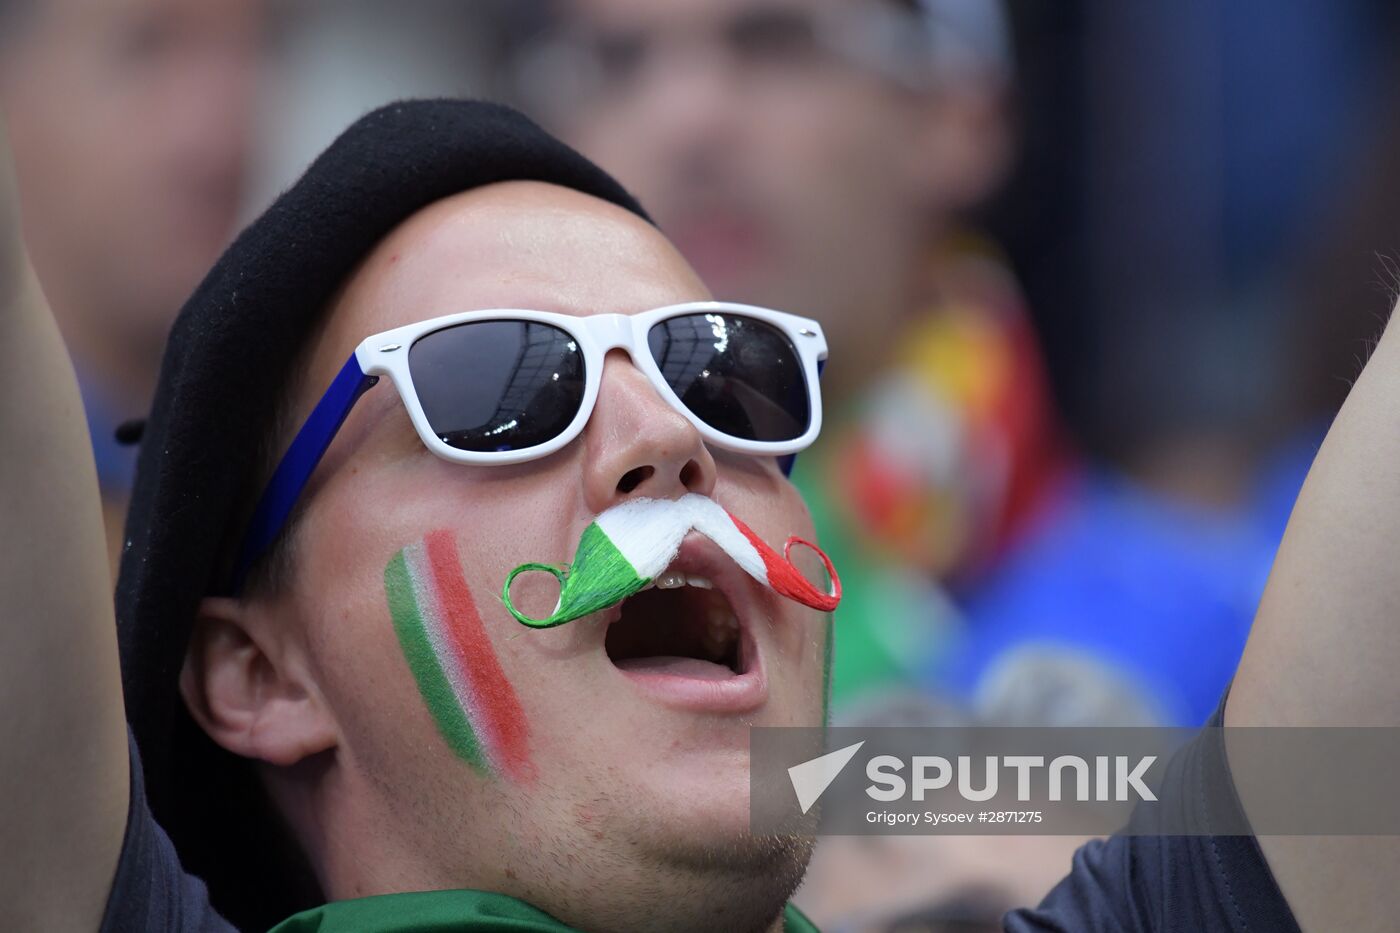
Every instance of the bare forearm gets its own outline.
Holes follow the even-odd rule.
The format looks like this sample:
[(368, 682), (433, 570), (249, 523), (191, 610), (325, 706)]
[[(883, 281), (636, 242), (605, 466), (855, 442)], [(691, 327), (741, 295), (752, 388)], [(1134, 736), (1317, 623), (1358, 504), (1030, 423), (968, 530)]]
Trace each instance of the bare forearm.
[[(12, 250), (0, 260), (0, 461), (0, 693), (0, 839), (7, 841), (0, 874), (0, 929), (95, 928), (101, 914), (125, 822), (128, 779), (124, 726), (111, 596), (95, 470), (74, 374), (54, 323), (28, 277), (23, 260)], [(4, 181), (0, 178), (0, 250), (12, 245), (15, 221)], [(0, 137), (0, 173), (7, 169)]]

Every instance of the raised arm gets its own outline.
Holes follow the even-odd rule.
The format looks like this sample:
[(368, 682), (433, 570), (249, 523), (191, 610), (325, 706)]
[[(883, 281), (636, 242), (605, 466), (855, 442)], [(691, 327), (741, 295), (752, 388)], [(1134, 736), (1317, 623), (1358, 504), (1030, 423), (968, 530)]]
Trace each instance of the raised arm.
[(128, 803), (128, 759), (110, 583), (95, 468), (73, 369), (20, 250), (7, 151), (0, 131), (0, 903), (0, 930), (95, 930), (100, 921), (120, 850)]
[[(1390, 325), (1332, 427), (1310, 472), (1280, 548), (1226, 711), (1227, 726), (1302, 725), (1400, 726), (1400, 325)], [(1400, 839), (1381, 837), (1263, 837), (1259, 840), (1274, 874), (1303, 930), (1366, 930), (1388, 928), (1400, 910)], [(1269, 778), (1236, 768), (1235, 777), (1247, 813), (1253, 788)]]

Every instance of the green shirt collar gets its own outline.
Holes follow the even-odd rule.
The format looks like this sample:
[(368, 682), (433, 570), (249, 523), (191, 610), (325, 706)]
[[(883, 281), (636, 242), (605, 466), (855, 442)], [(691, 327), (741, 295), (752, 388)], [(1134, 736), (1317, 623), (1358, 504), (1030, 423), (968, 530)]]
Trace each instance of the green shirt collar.
[[(274, 927), (270, 933), (489, 933), (578, 933), (545, 913), (516, 898), (494, 893), (468, 890), (447, 890), (393, 894), (332, 902), (297, 914)], [(810, 921), (789, 903), (784, 912), (784, 933), (819, 933)]]

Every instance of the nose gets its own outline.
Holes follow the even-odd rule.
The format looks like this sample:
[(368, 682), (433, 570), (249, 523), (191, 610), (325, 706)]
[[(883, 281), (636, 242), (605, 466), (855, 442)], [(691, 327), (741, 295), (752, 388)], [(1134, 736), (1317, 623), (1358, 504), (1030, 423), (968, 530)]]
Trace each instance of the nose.
[(583, 435), (585, 459), (584, 489), (588, 507), (596, 514), (631, 497), (672, 498), (691, 492), (712, 496), (718, 474), (714, 460), (692, 423), (663, 399), (643, 373), (634, 366), (625, 352), (615, 349), (608, 354), (596, 404)]

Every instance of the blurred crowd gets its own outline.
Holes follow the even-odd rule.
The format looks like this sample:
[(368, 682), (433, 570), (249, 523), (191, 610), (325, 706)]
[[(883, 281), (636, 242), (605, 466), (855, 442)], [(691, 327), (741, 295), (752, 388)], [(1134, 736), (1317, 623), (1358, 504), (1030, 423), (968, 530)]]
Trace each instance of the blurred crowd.
[[(777, 307), (820, 319), (832, 350), (822, 381), (829, 423), (794, 473), (847, 591), (836, 621), (833, 713), (838, 722), (1198, 725), (1213, 711), (1235, 667), (1282, 528), (1313, 449), (1387, 313), (1395, 289), (1400, 122), (1386, 92), (1398, 82), (1396, 12), (1378, 0), (1233, 0), (1132, 4), (1099, 0), (404, 0), (392, 5), (363, 0), (3, 0), (0, 4), (0, 96), (15, 164), (24, 240), (72, 353), (86, 404), (115, 558), (136, 454), (122, 425), (145, 414), (171, 320), (227, 241), (343, 127), (368, 108), (399, 96), (482, 95), (512, 102), (619, 177), (721, 298)], [(1064, 871), (1078, 839), (828, 839), (799, 900), (824, 929), (978, 929), (1008, 906), (1036, 901)]]

